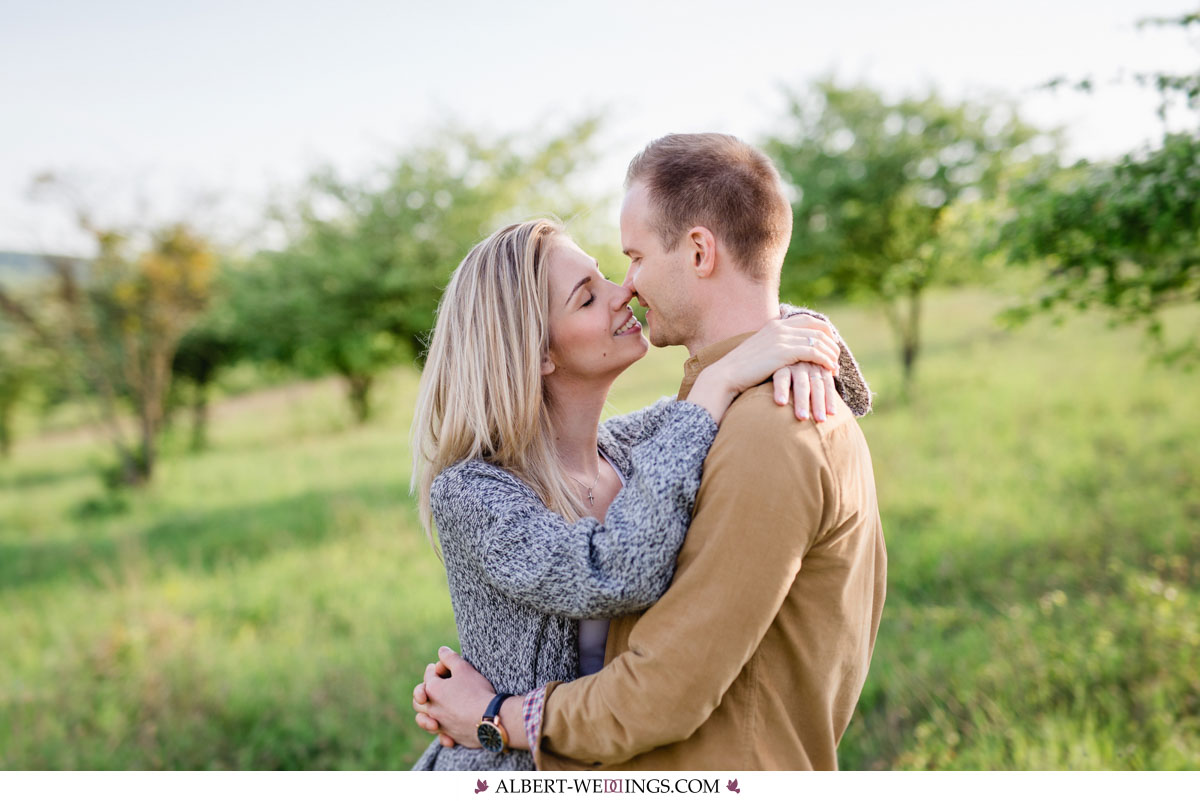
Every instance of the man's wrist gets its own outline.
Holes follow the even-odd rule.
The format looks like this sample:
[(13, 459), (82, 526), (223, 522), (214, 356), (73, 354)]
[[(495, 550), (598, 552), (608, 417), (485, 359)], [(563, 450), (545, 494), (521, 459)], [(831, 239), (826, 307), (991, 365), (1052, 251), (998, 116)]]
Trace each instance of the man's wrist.
[(529, 744), (522, 712), (524, 701), (524, 696), (511, 696), (506, 698), (501, 706), (499, 717), (508, 737), (509, 748), (515, 750), (529, 750)]
[(501, 716), (502, 703), (512, 694), (504, 693), (496, 693), (487, 704), (476, 729), (478, 738), (482, 747), (486, 750), (495, 753), (507, 752), (511, 747), (509, 734)]

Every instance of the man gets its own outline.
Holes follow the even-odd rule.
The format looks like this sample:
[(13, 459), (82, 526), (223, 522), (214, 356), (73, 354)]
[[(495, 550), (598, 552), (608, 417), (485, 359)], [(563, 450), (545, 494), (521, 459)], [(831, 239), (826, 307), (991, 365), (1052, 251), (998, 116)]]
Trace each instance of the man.
[[(745, 392), (731, 405), (707, 458), (691, 524), (668, 592), (649, 610), (611, 622), (603, 671), (502, 702), (499, 719), (515, 747), (530, 745), (540, 769), (836, 769), (836, 750), (864, 684), (884, 599), (886, 558), (869, 453), (858, 423), (840, 398), (833, 399), (840, 414), (800, 422), (774, 401), (770, 382)], [(647, 333), (653, 345), (685, 345), (690, 353), (678, 398), (686, 398), (698, 373), (779, 314), (778, 285), (793, 218), (777, 173), (765, 155), (730, 136), (670, 135), (652, 143), (630, 164), (620, 222), (623, 249), (631, 261), (625, 284), (646, 308)], [(443, 680), (432, 669), (415, 695), (414, 708), (437, 719), (446, 733), (463, 743), (474, 742), (474, 725), (438, 704), (452, 681), (474, 696), (469, 709), (491, 699), (491, 687), (448, 648), (440, 656), (455, 678)]]

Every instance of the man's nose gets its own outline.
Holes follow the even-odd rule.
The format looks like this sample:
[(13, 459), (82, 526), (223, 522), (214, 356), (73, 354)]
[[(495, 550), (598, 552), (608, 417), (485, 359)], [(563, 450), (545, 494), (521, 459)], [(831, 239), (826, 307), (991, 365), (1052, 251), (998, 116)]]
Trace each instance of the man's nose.
[(634, 266), (631, 264), (627, 271), (626, 275), (623, 280), (621, 286), (630, 292), (631, 295), (636, 294), (635, 277), (636, 272)]

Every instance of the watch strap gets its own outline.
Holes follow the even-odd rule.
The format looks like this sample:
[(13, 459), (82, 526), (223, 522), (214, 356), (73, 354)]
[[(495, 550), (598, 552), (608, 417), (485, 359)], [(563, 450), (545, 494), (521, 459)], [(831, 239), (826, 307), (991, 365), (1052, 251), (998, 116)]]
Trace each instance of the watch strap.
[(489, 720), (494, 721), (498, 719), (501, 706), (504, 700), (512, 696), (507, 693), (499, 693), (489, 703), (483, 716), (483, 720)]

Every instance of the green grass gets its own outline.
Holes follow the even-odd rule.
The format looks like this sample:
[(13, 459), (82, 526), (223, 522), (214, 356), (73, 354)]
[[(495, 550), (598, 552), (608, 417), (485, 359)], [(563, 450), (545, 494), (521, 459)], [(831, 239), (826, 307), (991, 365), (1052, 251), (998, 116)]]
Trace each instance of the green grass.
[[(219, 407), (208, 453), (189, 454), (184, 430), (167, 437), (161, 471), (152, 487), (112, 503), (102, 492), (95, 465), (108, 457), (102, 444), (63, 435), (23, 439), (0, 475), (0, 768), (407, 768), (427, 740), (411, 721), (410, 691), (438, 644), (456, 642), (442, 568), (423, 538), (409, 497), (407, 432), (417, 376), (398, 369), (380, 387), (378, 420), (353, 427), (335, 382), (305, 384)], [(862, 422), (872, 449), (890, 560), (889, 595), (868, 685), (840, 751), (844, 768), (1199, 768), (1200, 755), (1200, 414), (1195, 413), (1200, 374), (1177, 375), (1144, 362), (1140, 335), (1088, 317), (1005, 332), (991, 322), (1002, 303), (990, 294), (961, 291), (931, 297), (916, 401), (901, 405), (892, 341), (871, 309), (831, 310), (879, 395), (876, 412)], [(610, 405), (622, 412), (674, 391), (683, 353), (655, 351), (623, 378)]]

